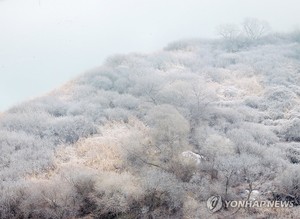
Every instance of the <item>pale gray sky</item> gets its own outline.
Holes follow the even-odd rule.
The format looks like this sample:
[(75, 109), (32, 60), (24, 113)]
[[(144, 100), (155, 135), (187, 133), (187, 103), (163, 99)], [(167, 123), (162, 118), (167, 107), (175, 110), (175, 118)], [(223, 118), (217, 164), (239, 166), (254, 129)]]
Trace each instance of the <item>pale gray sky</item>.
[(116, 53), (141, 52), (150, 52), (161, 48), (170, 42), (184, 38), (207, 37), (215, 37), (215, 27), (222, 23), (241, 23), (245, 17), (255, 17), (269, 22), (275, 31), (288, 31), (299, 26), (300, 16), (299, 10), (300, 6), (300, 0), (184, 0), (4, 0), (0, 1), (0, 111), (4, 110), (18, 102), (41, 95), (57, 87), (86, 70), (101, 64), (105, 58)]

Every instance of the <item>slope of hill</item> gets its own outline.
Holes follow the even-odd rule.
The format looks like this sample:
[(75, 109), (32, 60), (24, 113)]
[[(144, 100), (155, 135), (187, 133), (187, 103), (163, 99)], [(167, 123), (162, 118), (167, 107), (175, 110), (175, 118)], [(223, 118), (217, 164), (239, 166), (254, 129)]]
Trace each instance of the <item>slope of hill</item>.
[[(153, 54), (138, 54), (120, 55), (109, 58), (104, 65), (82, 75), (46, 96), (15, 106), (0, 116), (0, 218), (70, 218), (74, 217), (109, 218), (245, 218), (254, 216), (258, 218), (295, 218), (299, 217), (300, 186), (300, 46), (298, 38), (292, 35), (270, 36), (252, 41), (231, 51), (223, 40), (193, 40), (176, 42)], [(223, 209), (213, 214), (206, 210), (206, 200), (217, 193), (225, 200), (249, 200), (255, 192), (258, 200), (286, 200), (294, 204), (292, 208), (267, 208)], [(249, 195), (243, 195), (247, 190)]]

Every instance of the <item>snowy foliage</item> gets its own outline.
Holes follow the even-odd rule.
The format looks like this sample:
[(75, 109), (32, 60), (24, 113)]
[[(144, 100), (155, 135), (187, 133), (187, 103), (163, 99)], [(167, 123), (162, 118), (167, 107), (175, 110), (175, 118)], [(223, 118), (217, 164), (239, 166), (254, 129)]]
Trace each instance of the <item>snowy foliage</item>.
[(0, 115), (0, 218), (71, 218), (88, 216), (97, 218), (209, 218), (202, 206), (208, 197), (217, 193), (228, 200), (240, 198), (241, 191), (258, 191), (262, 194), (271, 188), (275, 199), (291, 197), (295, 206), (299, 204), (300, 149), (299, 145), (300, 137), (300, 85), (299, 33), (283, 34), (269, 34), (267, 24), (260, 21), (247, 19), (241, 28), (231, 25), (220, 26), (219, 33), (223, 38), (219, 40), (189, 40), (172, 43), (161, 51), (146, 55), (136, 54), (120, 55), (109, 58), (102, 67), (91, 70), (46, 96), (17, 105)]

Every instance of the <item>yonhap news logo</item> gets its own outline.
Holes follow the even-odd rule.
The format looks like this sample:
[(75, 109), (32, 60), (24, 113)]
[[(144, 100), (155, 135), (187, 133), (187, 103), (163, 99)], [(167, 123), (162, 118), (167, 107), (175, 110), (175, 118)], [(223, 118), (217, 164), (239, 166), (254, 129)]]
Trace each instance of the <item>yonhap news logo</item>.
[(211, 196), (207, 201), (207, 206), (208, 210), (212, 213), (219, 211), (222, 207), (222, 205), (223, 205), (221, 196), (215, 195), (217, 196)]
[(243, 208), (290, 208), (294, 206), (293, 202), (289, 201), (280, 201), (260, 200), (262, 201), (254, 200), (255, 201), (249, 200), (225, 200), (223, 201), (221, 196), (217, 195), (215, 195), (208, 198), (207, 203), (207, 207), (209, 211), (209, 212), (214, 213), (222, 209), (223, 205), (226, 209)]

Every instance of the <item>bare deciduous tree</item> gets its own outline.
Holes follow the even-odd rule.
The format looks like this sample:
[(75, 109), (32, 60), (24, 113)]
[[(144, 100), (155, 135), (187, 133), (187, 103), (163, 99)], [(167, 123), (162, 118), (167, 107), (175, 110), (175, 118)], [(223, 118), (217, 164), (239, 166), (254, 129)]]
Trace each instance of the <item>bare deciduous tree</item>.
[(238, 36), (240, 33), (241, 32), (239, 27), (237, 25), (233, 24), (222, 24), (217, 27), (217, 31), (218, 35), (219, 35), (223, 38), (227, 40), (233, 40), (238, 37)]
[(243, 21), (242, 25), (244, 34), (250, 39), (252, 40), (256, 40), (262, 37), (267, 34), (270, 30), (270, 26), (269, 26), (268, 22), (264, 21), (254, 18), (247, 18)]

